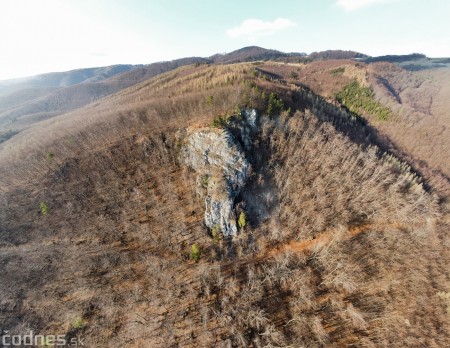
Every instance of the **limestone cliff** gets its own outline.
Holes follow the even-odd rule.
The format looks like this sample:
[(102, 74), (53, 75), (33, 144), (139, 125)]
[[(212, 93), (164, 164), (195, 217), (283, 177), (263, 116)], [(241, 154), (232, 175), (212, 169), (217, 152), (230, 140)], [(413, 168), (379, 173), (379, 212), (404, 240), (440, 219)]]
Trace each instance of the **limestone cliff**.
[(180, 157), (182, 161), (197, 173), (197, 191), (205, 197), (205, 223), (210, 229), (218, 225), (224, 236), (231, 236), (237, 234), (236, 219), (234, 211), (234, 200), (244, 186), (249, 176), (250, 170), (250, 165), (240, 144), (231, 133), (224, 129), (210, 128), (206, 127), (198, 129), (187, 129), (187, 133), (184, 139)]

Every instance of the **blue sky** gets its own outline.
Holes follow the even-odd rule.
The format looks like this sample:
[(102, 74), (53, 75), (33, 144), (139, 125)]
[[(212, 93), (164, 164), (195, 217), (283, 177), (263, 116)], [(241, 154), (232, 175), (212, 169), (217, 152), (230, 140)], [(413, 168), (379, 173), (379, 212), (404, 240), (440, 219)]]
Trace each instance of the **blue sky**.
[(431, 57), (450, 56), (450, 0), (328, 0), (226, 0), (159, 0), (0, 0), (0, 79), (18, 77), (53, 71), (62, 71), (76, 68), (130, 63), (135, 64), (167, 60), (189, 56), (207, 56), (217, 53), (229, 52), (248, 45), (255, 45), (290, 52), (309, 52), (330, 49), (355, 50), (372, 55), (417, 53), (424, 53)]

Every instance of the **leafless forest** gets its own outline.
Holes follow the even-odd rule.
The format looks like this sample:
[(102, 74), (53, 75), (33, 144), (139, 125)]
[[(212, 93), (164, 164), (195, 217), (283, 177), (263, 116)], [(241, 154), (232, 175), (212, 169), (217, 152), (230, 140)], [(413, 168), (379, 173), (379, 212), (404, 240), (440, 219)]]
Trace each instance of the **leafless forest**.
[[(308, 64), (271, 62), (222, 65), (195, 64), (157, 76), (74, 111), (38, 123), (2, 144), (0, 151), (0, 329), (15, 333), (29, 332), (83, 337), (88, 347), (450, 347), (449, 199), (445, 156), (450, 140), (440, 133), (435, 136), (443, 153), (420, 162), (421, 150), (409, 151), (408, 133), (403, 140), (400, 126), (407, 115), (406, 105), (395, 107), (395, 96), (379, 84), (381, 75), (391, 82), (393, 91), (401, 89), (403, 75), (387, 76), (390, 70), (366, 65), (349, 61), (333, 61)], [(215, 234), (204, 225), (204, 203), (197, 194), (195, 174), (178, 159), (183, 140), (179, 135), (181, 129), (218, 126), (234, 128), (242, 108), (256, 108), (260, 130), (252, 137), (253, 147), (247, 154), (252, 166), (251, 177), (236, 201), (236, 209), (246, 212), (246, 224), (233, 238)], [(355, 80), (374, 89), (374, 98), (391, 108), (396, 117), (383, 123), (370, 114), (355, 115), (333, 98), (337, 92)], [(197, 260), (192, 259), (193, 244), (200, 250)], [(415, 92), (395, 92), (404, 100)]]

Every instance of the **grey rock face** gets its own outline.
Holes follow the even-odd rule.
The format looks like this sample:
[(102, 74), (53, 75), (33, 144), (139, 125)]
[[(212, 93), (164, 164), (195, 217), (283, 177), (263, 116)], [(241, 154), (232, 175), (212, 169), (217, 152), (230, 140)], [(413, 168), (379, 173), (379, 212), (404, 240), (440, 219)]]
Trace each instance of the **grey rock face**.
[(247, 181), (250, 171), (250, 166), (240, 145), (230, 133), (223, 129), (207, 128), (188, 130), (181, 152), (181, 158), (184, 163), (195, 170), (197, 174), (197, 191), (205, 196), (205, 223), (210, 229), (218, 225), (222, 233), (227, 236), (231, 236), (237, 234), (236, 219), (233, 209), (234, 200)]
[(257, 128), (257, 123), (256, 125), (257, 117), (257, 113), (255, 109), (244, 109), (242, 112), (242, 114), (244, 118), (247, 123), (252, 129), (252, 130), (256, 130)]

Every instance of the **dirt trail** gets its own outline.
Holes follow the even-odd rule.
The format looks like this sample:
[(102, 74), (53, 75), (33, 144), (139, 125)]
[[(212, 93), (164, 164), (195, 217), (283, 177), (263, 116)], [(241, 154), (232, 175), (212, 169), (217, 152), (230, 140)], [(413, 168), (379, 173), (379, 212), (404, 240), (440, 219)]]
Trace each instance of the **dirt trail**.
[(367, 223), (350, 227), (344, 232), (336, 228), (327, 231), (320, 234), (315, 238), (310, 240), (296, 241), (291, 241), (275, 248), (269, 250), (266, 254), (268, 256), (273, 256), (288, 251), (299, 253), (313, 250), (314, 247), (323, 244), (329, 243), (334, 239), (346, 240), (365, 232), (372, 227), (390, 227), (401, 228), (401, 224), (397, 223), (379, 223), (375, 222), (373, 223)]

